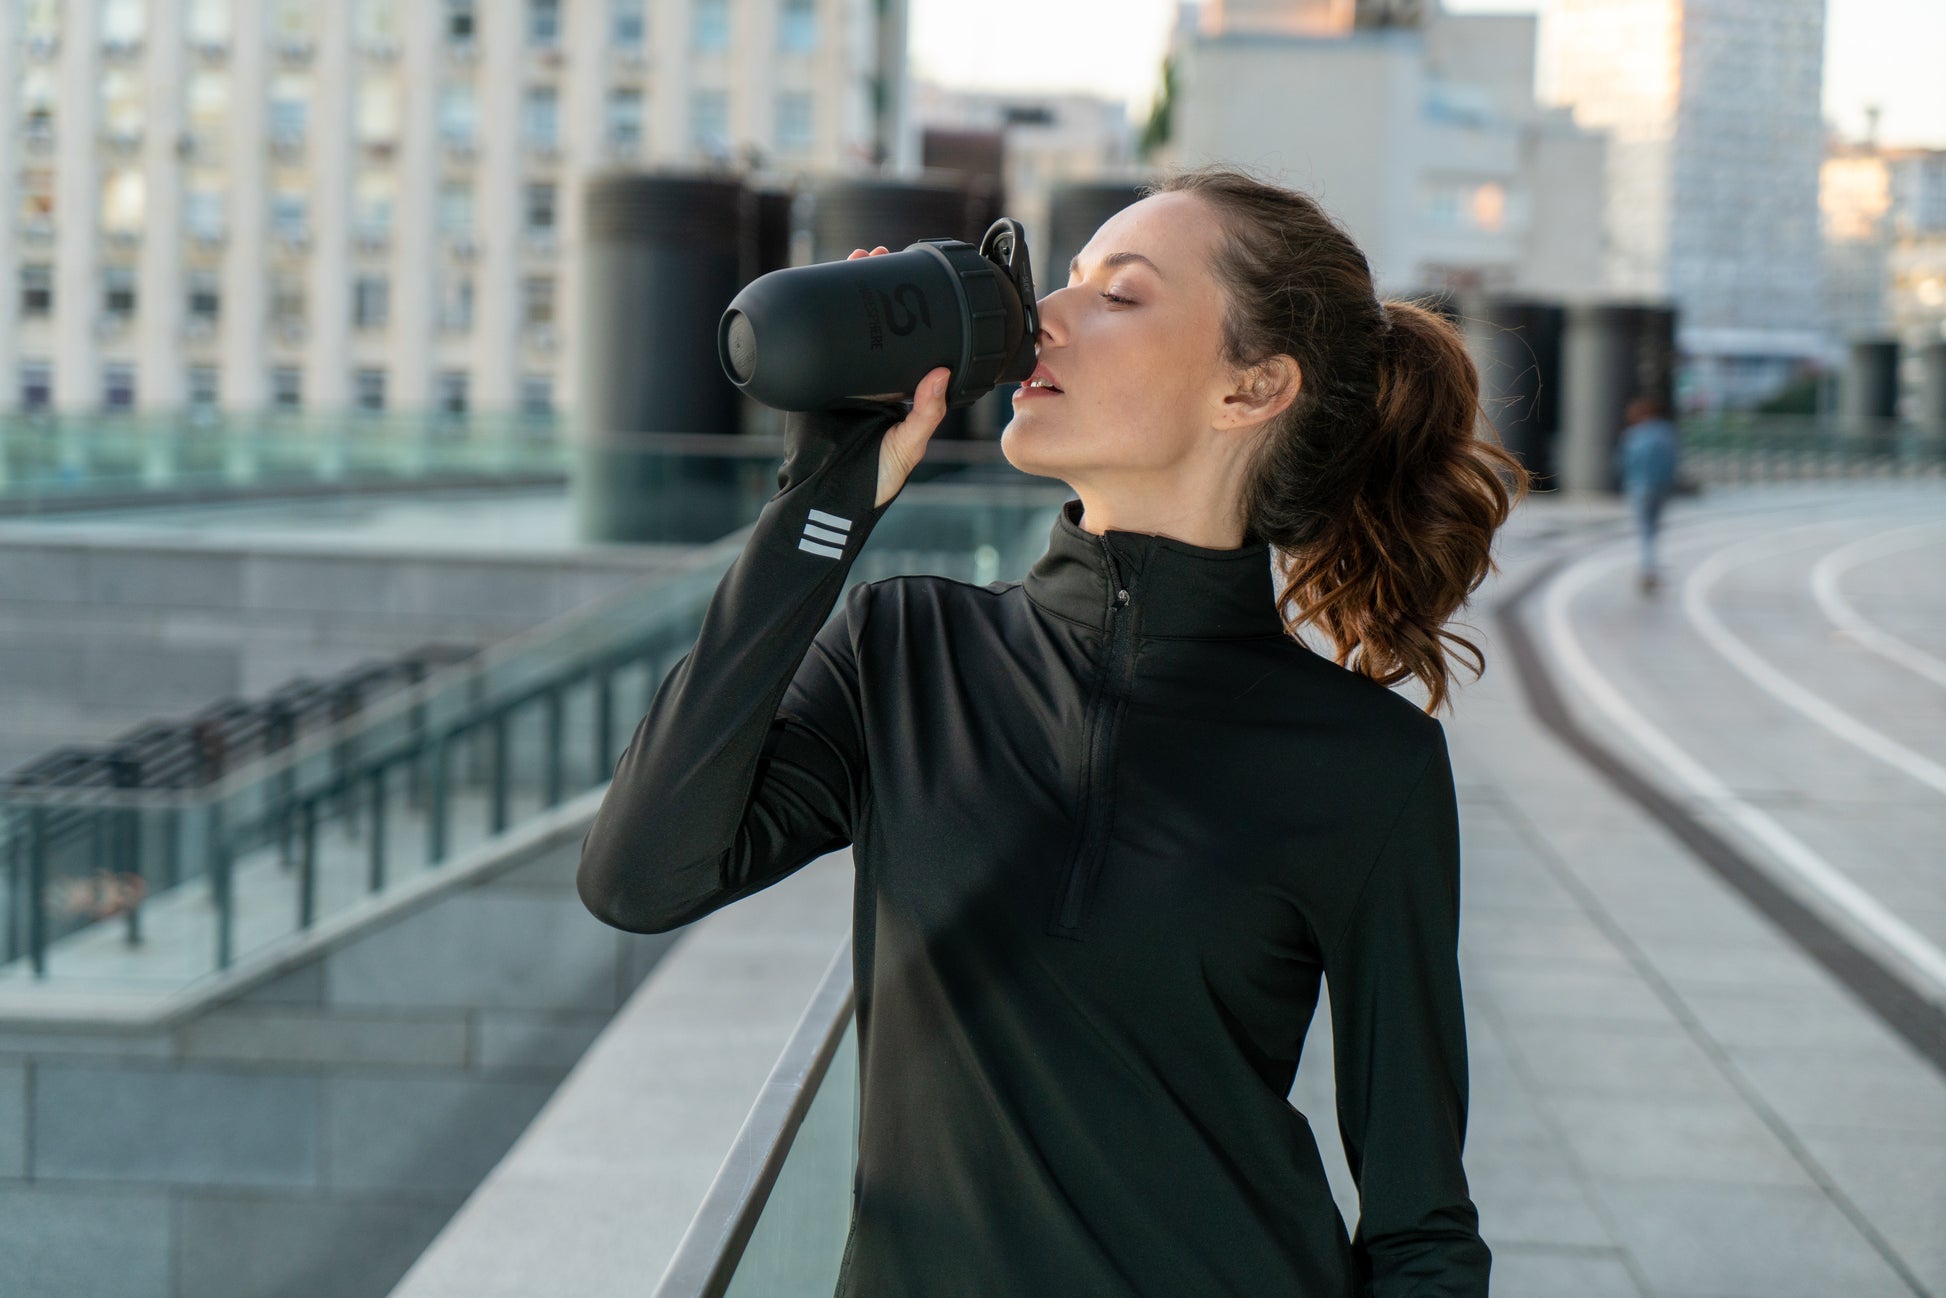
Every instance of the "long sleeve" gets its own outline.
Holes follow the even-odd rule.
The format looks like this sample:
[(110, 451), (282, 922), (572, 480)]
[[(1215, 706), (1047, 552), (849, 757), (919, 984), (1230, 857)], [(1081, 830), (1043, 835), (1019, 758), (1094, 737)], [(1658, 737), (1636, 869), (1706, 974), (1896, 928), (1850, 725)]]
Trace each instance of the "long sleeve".
[(888, 403), (852, 401), (832, 411), (788, 415), (778, 493), (766, 502), (746, 544), (714, 591), (694, 645), (662, 682), (622, 756), (582, 847), (576, 886), (587, 909), (607, 924), (634, 932), (667, 932), (775, 882), (810, 861), (851, 841), (866, 786), (854, 645), (869, 588), (853, 586), (841, 617), (830, 616), (860, 548), (889, 504), (875, 507), (880, 442), (904, 412)]
[(1491, 1255), (1482, 1237), (1462, 1163), (1468, 1088), (1465, 1029), (1457, 954), (1460, 893), (1460, 850), (1456, 797), (1444, 730), (1407, 796), (1339, 935), (1323, 950), (1332, 1020), (1339, 1129), (1362, 1208), (1352, 1241), (1358, 1298), (1486, 1298)]

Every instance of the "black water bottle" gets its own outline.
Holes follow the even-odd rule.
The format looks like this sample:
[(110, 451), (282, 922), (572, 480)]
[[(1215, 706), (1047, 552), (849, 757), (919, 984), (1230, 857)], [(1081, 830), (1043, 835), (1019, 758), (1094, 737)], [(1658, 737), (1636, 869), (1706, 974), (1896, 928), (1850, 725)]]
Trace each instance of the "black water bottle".
[(950, 238), (924, 239), (896, 253), (776, 270), (751, 281), (732, 301), (719, 324), (719, 352), (725, 371), (736, 386), (765, 405), (785, 411), (819, 411), (844, 398), (908, 400), (925, 374), (940, 365), (950, 368), (947, 408), (969, 406), (1001, 383), (1025, 381), (1035, 367), (1039, 315), (1024, 234), (1019, 221), (1003, 217), (988, 228), (978, 247)]

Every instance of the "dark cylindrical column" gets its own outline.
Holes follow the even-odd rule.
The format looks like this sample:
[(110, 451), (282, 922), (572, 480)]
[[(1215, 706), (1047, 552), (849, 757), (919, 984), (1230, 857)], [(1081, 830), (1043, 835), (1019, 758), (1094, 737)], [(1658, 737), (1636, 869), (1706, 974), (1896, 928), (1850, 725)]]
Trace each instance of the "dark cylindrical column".
[[(813, 190), (812, 217), (813, 262), (844, 260), (855, 249), (882, 246), (895, 253), (924, 238), (950, 237), (977, 245), (987, 226), (979, 224), (991, 201), (990, 191), (973, 192), (960, 183), (948, 184), (869, 178), (827, 179)], [(986, 400), (948, 412), (934, 434), (935, 438), (965, 440), (971, 435), (970, 412), (981, 408)]]
[(1048, 200), (1048, 228), (1039, 247), (1032, 248), (1037, 290), (1042, 296), (1067, 286), (1069, 263), (1111, 216), (1140, 200), (1140, 180), (1124, 180), (1108, 182), (1073, 182), (1052, 186)]
[(1557, 485), (1575, 491), (1614, 491), (1618, 486), (1612, 459), (1629, 401), (1639, 395), (1654, 396), (1673, 409), (1676, 313), (1672, 307), (1646, 304), (1580, 304), (1566, 309), (1562, 348), (1563, 402)]
[(1856, 339), (1849, 346), (1846, 368), (1841, 385), (1841, 412), (1861, 429), (1872, 421), (1890, 419), (1896, 415), (1898, 390), (1899, 344), (1895, 339)]
[(1485, 296), (1472, 303), (1459, 319), (1481, 378), (1481, 404), (1498, 438), (1536, 476), (1535, 489), (1551, 489), (1562, 418), (1564, 307), (1556, 303), (1513, 297)]
[(719, 537), (743, 521), (731, 462), (650, 453), (627, 446), (629, 435), (654, 432), (731, 433), (738, 431), (741, 395), (724, 374), (716, 350), (717, 321), (743, 282), (746, 196), (738, 181), (677, 174), (610, 171), (586, 181), (582, 256), (584, 264), (573, 494), (580, 538), (600, 542), (703, 541)]
[(1936, 341), (1926, 345), (1921, 352), (1921, 380), (1915, 421), (1932, 435), (1946, 435), (1946, 341)]

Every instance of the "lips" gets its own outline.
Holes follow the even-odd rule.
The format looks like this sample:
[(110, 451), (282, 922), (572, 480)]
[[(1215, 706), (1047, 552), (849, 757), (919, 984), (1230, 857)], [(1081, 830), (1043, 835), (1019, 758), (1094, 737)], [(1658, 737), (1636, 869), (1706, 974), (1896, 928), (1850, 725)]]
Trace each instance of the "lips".
[(1058, 380), (1044, 364), (1038, 364), (1026, 382), (1030, 384), (1039, 381), (1052, 385), (1054, 391), (1062, 391)]

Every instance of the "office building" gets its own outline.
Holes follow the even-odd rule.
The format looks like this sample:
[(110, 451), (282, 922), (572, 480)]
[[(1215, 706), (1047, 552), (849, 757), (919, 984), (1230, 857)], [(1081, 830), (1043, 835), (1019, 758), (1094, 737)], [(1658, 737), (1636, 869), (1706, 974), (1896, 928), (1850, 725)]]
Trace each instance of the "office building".
[(0, 410), (48, 406), (61, 411), (216, 409), (547, 411), (570, 403), (580, 182), (603, 165), (716, 166), (771, 174), (868, 172), (915, 165), (905, 103), (905, 0), (51, 0), (8, 0), (0, 19), (0, 125)]

